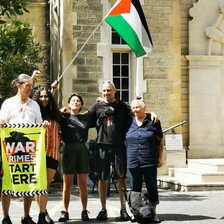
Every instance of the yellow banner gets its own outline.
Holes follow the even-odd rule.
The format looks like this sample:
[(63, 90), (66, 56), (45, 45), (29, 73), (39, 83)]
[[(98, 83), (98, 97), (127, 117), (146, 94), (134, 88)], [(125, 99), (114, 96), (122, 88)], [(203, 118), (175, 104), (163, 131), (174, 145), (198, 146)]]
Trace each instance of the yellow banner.
[(23, 128), (19, 127), (13, 127), (7, 128), (1, 128), (1, 142), (2, 156), (3, 168), (2, 191), (3, 194), (10, 194), (16, 196), (31, 196), (37, 194), (45, 194), (47, 191), (46, 162), (45, 141), (45, 128), (41, 127), (27, 127)]

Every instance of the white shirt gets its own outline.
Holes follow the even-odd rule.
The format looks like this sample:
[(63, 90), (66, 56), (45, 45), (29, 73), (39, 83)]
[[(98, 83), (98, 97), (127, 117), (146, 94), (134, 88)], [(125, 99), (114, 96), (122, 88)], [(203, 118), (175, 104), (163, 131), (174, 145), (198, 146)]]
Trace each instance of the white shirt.
[(22, 104), (17, 97), (18, 96), (14, 96), (10, 98), (5, 100), (2, 105), (0, 112), (0, 119), (1, 119), (3, 123), (9, 123), (13, 124), (22, 123), (38, 123), (36, 124), (42, 123), (42, 119), (39, 104), (38, 106), (37, 102), (29, 98), (27, 102)]

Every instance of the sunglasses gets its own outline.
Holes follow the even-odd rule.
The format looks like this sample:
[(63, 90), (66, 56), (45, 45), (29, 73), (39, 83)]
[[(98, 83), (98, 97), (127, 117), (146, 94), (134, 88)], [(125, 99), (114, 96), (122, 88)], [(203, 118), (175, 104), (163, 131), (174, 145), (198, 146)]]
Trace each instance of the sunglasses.
[(116, 88), (113, 82), (109, 80), (105, 80), (104, 79), (103, 84), (109, 84), (115, 88), (116, 90)]

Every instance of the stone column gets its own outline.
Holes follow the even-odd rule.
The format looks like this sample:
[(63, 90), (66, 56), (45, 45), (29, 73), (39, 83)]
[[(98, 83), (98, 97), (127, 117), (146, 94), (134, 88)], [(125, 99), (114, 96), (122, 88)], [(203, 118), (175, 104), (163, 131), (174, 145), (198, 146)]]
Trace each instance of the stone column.
[(223, 44), (224, 31), (223, 26), (224, 22), (223, 9), (224, 0), (216, 0), (212, 1), (208, 0), (198, 0), (192, 7), (189, 12), (192, 19), (189, 23), (189, 56), (186, 56), (189, 62), (189, 117), (190, 123), (189, 127), (190, 143), (188, 153), (188, 158), (219, 158), (224, 156), (224, 141), (223, 137), (224, 119), (224, 112), (223, 108), (224, 104), (224, 93), (223, 89), (224, 85), (224, 75), (223, 71), (224, 67)]
[(77, 41), (73, 36), (73, 26), (78, 23), (77, 22), (77, 14), (72, 10), (73, 0), (68, 0), (64, 1), (61, 1), (61, 29), (61, 33), (60, 40), (62, 44), (61, 58), (61, 62), (62, 72), (64, 72), (66, 68), (67, 70), (63, 76), (62, 79), (63, 86), (62, 88), (62, 92), (63, 98), (62, 105), (67, 105), (67, 100), (73, 91), (73, 79), (75, 79), (77, 75), (76, 68), (75, 64), (71, 64), (68, 68), (67, 67), (71, 62), (72, 61), (74, 56), (77, 49)]
[(190, 124), (190, 144), (188, 154), (188, 158), (216, 158), (223, 157), (224, 153), (224, 137), (223, 133), (224, 123), (224, 75), (223, 71), (224, 67), (224, 56), (200, 56), (192, 55), (186, 57), (189, 61), (189, 98), (190, 118), (189, 116)]

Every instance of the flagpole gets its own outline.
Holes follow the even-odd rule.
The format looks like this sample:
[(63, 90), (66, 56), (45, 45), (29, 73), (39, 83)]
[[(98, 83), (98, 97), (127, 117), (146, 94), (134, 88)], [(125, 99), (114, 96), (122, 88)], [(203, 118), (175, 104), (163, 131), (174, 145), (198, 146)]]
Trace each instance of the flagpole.
[(101, 25), (109, 14), (114, 7), (115, 7), (116, 3), (114, 5), (105, 16), (101, 21), (96, 27), (90, 35), (82, 46), (75, 55), (65, 69), (62, 73), (57, 80), (59, 82), (63, 76), (66, 72), (73, 62), (77, 57), (82, 50), (91, 38), (96, 31)]

